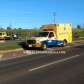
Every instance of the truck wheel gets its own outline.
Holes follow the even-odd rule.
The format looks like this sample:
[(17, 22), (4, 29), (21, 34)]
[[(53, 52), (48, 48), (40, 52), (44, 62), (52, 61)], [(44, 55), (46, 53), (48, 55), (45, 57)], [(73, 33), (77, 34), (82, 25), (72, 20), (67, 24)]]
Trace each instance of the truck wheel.
[(42, 50), (46, 50), (47, 49), (47, 45), (45, 44), (42, 45)]
[(64, 40), (63, 45), (64, 46), (68, 45), (67, 44), (67, 40)]

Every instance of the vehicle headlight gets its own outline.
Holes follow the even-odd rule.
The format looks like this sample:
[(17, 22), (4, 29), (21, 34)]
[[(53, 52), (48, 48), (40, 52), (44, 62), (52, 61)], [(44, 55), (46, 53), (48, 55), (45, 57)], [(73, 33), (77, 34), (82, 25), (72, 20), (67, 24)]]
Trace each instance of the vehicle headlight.
[(38, 40), (35, 42), (40, 44), (41, 42)]

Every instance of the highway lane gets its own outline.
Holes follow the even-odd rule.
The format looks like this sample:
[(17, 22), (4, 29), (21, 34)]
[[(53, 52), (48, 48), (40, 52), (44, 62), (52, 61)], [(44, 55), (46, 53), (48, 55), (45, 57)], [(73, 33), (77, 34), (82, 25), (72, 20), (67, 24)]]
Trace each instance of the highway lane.
[(28, 73), (20, 77), (12, 79), (12, 80), (6, 82), (6, 84), (84, 84), (84, 59), (83, 61), (84, 57), (82, 55), (79, 59), (79, 57), (75, 59), (70, 60), (70, 61), (59, 63), (59, 64), (44, 68), (31, 72)]
[(84, 45), (79, 45), (81, 46), (77, 46), (65, 49), (61, 49), (64, 51), (66, 51), (66, 53), (64, 54), (41, 54), (28, 56), (28, 57), (26, 56), (22, 58), (15, 59), (11, 61), (10, 60), (5, 62), (4, 64), (4, 62), (0, 63), (1, 67), (0, 65), (0, 84), (84, 84)]

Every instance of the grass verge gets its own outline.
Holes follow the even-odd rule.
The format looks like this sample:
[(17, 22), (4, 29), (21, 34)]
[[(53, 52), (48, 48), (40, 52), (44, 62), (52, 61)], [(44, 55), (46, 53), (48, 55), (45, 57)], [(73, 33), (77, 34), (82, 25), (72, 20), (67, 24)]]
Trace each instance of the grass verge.
[(17, 42), (9, 41), (8, 42), (0, 43), (0, 50), (10, 50), (14, 49), (21, 48), (21, 47)]

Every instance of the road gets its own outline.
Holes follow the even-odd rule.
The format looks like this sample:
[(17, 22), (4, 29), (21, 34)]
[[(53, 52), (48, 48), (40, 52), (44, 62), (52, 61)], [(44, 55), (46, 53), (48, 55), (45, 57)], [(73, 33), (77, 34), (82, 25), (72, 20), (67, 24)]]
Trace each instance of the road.
[[(34, 54), (29, 56), (25, 56), (20, 58), (17, 58), (10, 60), (0, 62), (0, 84), (84, 84), (84, 46), (83, 44), (81, 45), (70, 47), (64, 48), (59, 50), (60, 51), (65, 51), (65, 53), (58, 53), (58, 50), (56, 49), (55, 49), (52, 51), (57, 53), (44, 53)], [(49, 52), (51, 51), (50, 49)]]

